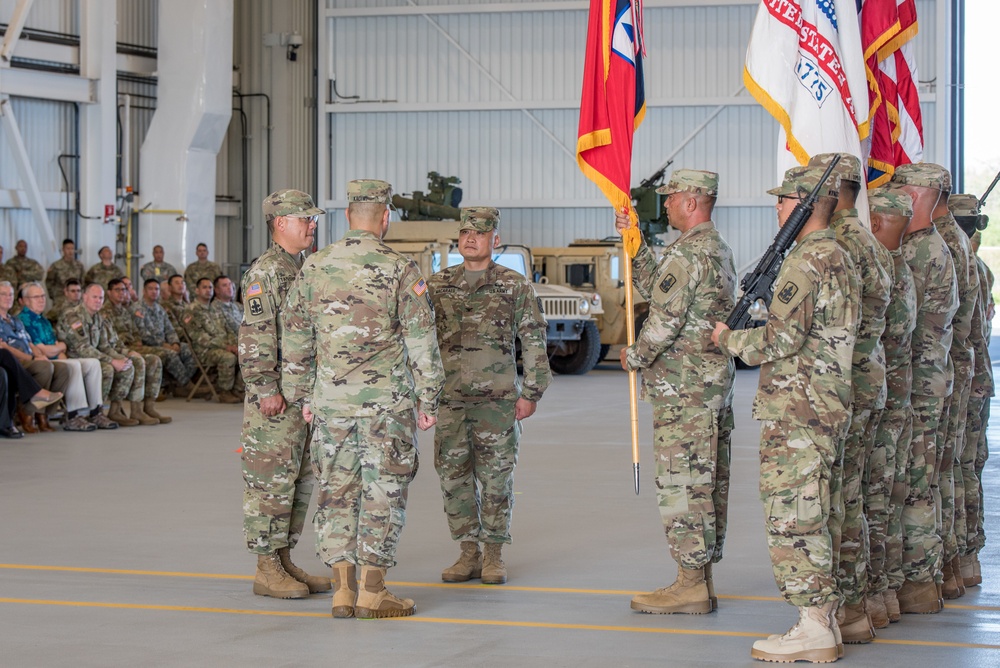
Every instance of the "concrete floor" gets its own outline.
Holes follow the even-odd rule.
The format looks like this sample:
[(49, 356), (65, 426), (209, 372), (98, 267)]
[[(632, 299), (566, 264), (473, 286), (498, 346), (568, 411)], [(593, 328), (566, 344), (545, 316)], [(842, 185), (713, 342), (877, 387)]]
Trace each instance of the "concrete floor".
[[(606, 362), (584, 377), (556, 377), (534, 417), (526, 422), (516, 480), (515, 543), (505, 551), (510, 577), (508, 586), (444, 585), (438, 575), (458, 554), (447, 533), (430, 452), (431, 434), (422, 434), (423, 466), (413, 485), (396, 568), (388, 573), (392, 591), (417, 600), (417, 615), (402, 620), (332, 620), (329, 594), (288, 602), (251, 594), (254, 559), (244, 549), (241, 525), (240, 408), (174, 400), (159, 405), (176, 420), (170, 425), (76, 435), (61, 432), (0, 442), (0, 666), (312, 666), (346, 663), (371, 666), (753, 666), (749, 652), (753, 639), (788, 629), (796, 612), (780, 600), (770, 572), (757, 493), (757, 425), (749, 417), (757, 372), (741, 371), (738, 375), (729, 535), (725, 559), (715, 570), (721, 610), (707, 616), (649, 616), (629, 610), (630, 595), (671, 583), (674, 574), (653, 496), (650, 406), (641, 403), (642, 491), (633, 494), (625, 374)], [(982, 554), (985, 583), (934, 616), (906, 616), (868, 646), (849, 646), (844, 661), (864, 666), (999, 666), (1000, 657), (1000, 557), (995, 539)], [(988, 532), (1000, 532), (999, 457), (988, 464)], [(310, 528), (294, 554), (302, 567), (321, 573)], [(1000, 421), (994, 420), (993, 443), (1000, 443)]]

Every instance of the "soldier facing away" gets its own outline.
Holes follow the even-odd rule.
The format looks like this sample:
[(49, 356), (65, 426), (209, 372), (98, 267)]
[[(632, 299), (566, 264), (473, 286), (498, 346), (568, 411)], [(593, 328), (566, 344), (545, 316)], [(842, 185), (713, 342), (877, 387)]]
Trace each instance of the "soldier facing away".
[[(439, 475), (447, 519), (453, 540), (461, 542), (461, 555), (456, 563), (442, 572), (442, 581), (459, 583), (480, 576), (484, 584), (504, 584), (508, 576), (501, 555), (502, 545), (511, 542), (510, 529), (513, 504), (513, 473), (517, 461), (521, 421), (531, 416), (551, 379), (546, 350), (546, 325), (533, 289), (525, 276), (492, 262), (492, 252), (499, 244), (500, 211), (490, 207), (462, 208), (458, 247), (465, 263), (435, 273), (428, 282), (435, 311), (436, 326), (446, 377), (435, 434), (435, 467)], [(523, 383), (517, 377), (515, 350), (519, 340), (525, 375)]]
[[(754, 403), (754, 417), (761, 421), (760, 452), (760, 494), (764, 505), (768, 544), (774, 578), (785, 600), (799, 608), (799, 621), (787, 633), (754, 642), (751, 656), (757, 660), (830, 662), (838, 658), (840, 641), (835, 613), (838, 596), (833, 564), (833, 545), (828, 528), (830, 505), (830, 477), (839, 443), (850, 419), (852, 353), (860, 310), (860, 291), (850, 259), (838, 244), (829, 224), (839, 194), (829, 179), (821, 189), (813, 211), (796, 238), (796, 243), (781, 265), (765, 326), (732, 332), (724, 323), (718, 322), (712, 337), (722, 350), (741, 357), (747, 364), (761, 364), (759, 387)], [(816, 188), (824, 170), (817, 167), (796, 167), (787, 171), (781, 186), (768, 192), (777, 196), (779, 226), (787, 222), (799, 200)]]
[[(732, 251), (713, 224), (712, 215), (718, 192), (717, 173), (679, 168), (657, 192), (666, 196), (664, 204), (669, 224), (683, 234), (666, 248), (659, 264), (644, 243), (633, 260), (633, 285), (650, 303), (649, 315), (634, 345), (621, 350), (622, 368), (642, 370), (646, 396), (653, 408), (657, 498), (671, 556), (677, 563), (678, 573), (674, 584), (632, 598), (631, 609), (656, 614), (711, 612), (717, 606), (712, 579), (712, 564), (721, 560), (726, 529), (729, 481), (730, 443), (733, 426), (732, 402), (735, 367), (732, 358), (710, 341), (715, 318), (735, 308), (736, 273)], [(618, 212), (615, 225), (620, 233), (629, 225), (628, 216)]]
[[(314, 519), (320, 558), (334, 568), (333, 616), (373, 618), (408, 616), (414, 613), (414, 601), (393, 596), (384, 585), (385, 570), (395, 565), (396, 546), (405, 521), (408, 487), (417, 469), (416, 428), (425, 430), (434, 425), (444, 376), (426, 284), (415, 263), (381, 242), (388, 228), (391, 185), (381, 180), (358, 180), (348, 183), (348, 231), (343, 238), (308, 258), (289, 292), (282, 317), (283, 335), (282, 389), (287, 403), (303, 401), (303, 416), (314, 425), (311, 457), (318, 476), (317, 510)], [(361, 592), (356, 591), (356, 566), (361, 570)]]
[(291, 561), (290, 552), (300, 538), (315, 480), (309, 456), (309, 426), (303, 417), (301, 401), (287, 405), (281, 391), (282, 330), (281, 315), (287, 293), (303, 263), (303, 251), (312, 246), (319, 216), (324, 214), (306, 193), (295, 190), (282, 190), (269, 195), (262, 204), (263, 214), (272, 237), (272, 246), (254, 262), (243, 277), (242, 293), (248, 308), (239, 331), (239, 360), (247, 390), (241, 439), (242, 447), (244, 529), (248, 550), (257, 555), (258, 562), (253, 588), (254, 594), (284, 598), (300, 598), (331, 589), (330, 579), (311, 576)]

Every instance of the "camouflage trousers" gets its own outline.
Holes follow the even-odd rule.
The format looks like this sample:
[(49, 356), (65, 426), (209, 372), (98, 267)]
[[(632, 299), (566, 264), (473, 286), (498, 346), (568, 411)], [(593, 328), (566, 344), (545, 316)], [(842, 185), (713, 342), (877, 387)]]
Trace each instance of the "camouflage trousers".
[[(961, 476), (959, 459), (964, 448), (968, 403), (972, 379), (972, 367), (959, 364), (956, 358), (954, 389), (949, 407), (947, 429), (944, 440), (944, 446), (938, 454), (936, 473), (938, 483), (939, 511), (939, 526), (943, 544), (943, 557), (946, 562), (959, 555), (959, 547), (955, 529), (956, 517), (959, 511), (955, 500), (959, 498), (964, 499), (964, 482)], [(964, 500), (960, 514), (964, 517)]]
[(435, 452), (434, 465), (439, 477), (449, 529), (453, 540), (492, 543), (511, 543), (510, 529), (513, 505), (513, 474), (517, 463), (521, 425), (514, 418), (515, 401), (482, 401), (478, 402), (441, 402), (438, 413), (438, 421), (435, 427)]
[(908, 488), (901, 519), (903, 535), (902, 571), (905, 579), (914, 582), (933, 582), (936, 573), (940, 573), (942, 544), (937, 529), (935, 500), (931, 488), (935, 467), (939, 428), (946, 405), (946, 398), (914, 395), (912, 399), (913, 420), (907, 481)]
[(833, 569), (833, 546), (828, 526), (830, 514), (830, 477), (838, 446), (838, 439), (843, 430), (842, 424), (828, 433), (819, 433), (811, 426), (790, 422), (761, 421), (760, 450), (760, 495), (763, 503), (768, 546), (774, 578), (781, 593), (787, 602), (798, 607), (814, 607), (838, 600)]
[(244, 531), (248, 548), (251, 552), (265, 554), (273, 552), (284, 547), (295, 548), (304, 526), (309, 502), (314, 487), (315, 477), (309, 455), (310, 430), (301, 413), (301, 401), (288, 405), (283, 413), (269, 417), (261, 415), (259, 397), (255, 394), (248, 394), (245, 399), (242, 433), (242, 467), (245, 484), (243, 499)]
[(731, 436), (733, 428), (733, 412), (729, 405), (720, 411), (702, 407), (678, 407), (656, 403), (653, 409), (655, 470), (658, 505), (672, 559), (685, 568), (696, 569), (721, 560), (726, 532), (730, 474)]
[[(155, 393), (149, 396), (154, 399), (158, 396), (160, 379), (162, 375), (162, 367), (158, 359), (154, 356), (144, 356), (137, 352), (131, 350), (127, 355), (133, 364), (130, 368), (116, 372), (110, 363), (102, 362), (102, 395), (104, 401), (142, 401), (147, 395), (146, 389), (148, 380), (155, 380)], [(148, 359), (156, 360), (151, 364), (147, 365)]]
[(984, 418), (988, 411), (989, 405), (989, 397), (970, 397), (967, 414), (966, 439), (960, 458), (960, 468), (963, 481), (964, 500), (956, 499), (958, 504), (964, 505), (963, 524), (956, 520), (956, 534), (965, 538), (959, 540), (960, 547), (964, 546), (961, 556), (976, 554), (982, 546), (979, 541), (981, 534), (981, 517), (983, 502), (981, 480), (977, 471), (977, 461), (981, 446), (985, 443)]
[(981, 500), (976, 528), (977, 537), (972, 546), (977, 554), (985, 545), (986, 539), (984, 529), (984, 515), (985, 499), (982, 484), (984, 468), (989, 456), (987, 432), (991, 407), (991, 400), (987, 398), (983, 407), (980, 436), (975, 463), (976, 476), (979, 482), (980, 496)]
[[(884, 565), (879, 569), (875, 548), (876, 538), (870, 540), (873, 546), (869, 584), (869, 592), (881, 592), (888, 588), (899, 591), (905, 580), (902, 568), (903, 548), (903, 535), (902, 516), (909, 486), (909, 472), (913, 424), (913, 410), (911, 404), (903, 406), (885, 410), (880, 421), (876, 438), (878, 443), (885, 447), (887, 476), (891, 476), (887, 504), (886, 523), (884, 543)], [(874, 511), (869, 529), (872, 534), (881, 530), (881, 513)]]
[(317, 508), (313, 521), (317, 536), (318, 556), (327, 564), (345, 560), (354, 564), (389, 568), (395, 565), (395, 554), (400, 534), (404, 525), (408, 488), (418, 469), (418, 455), (416, 445), (416, 417), (412, 411), (370, 417), (346, 418), (314, 416), (310, 452), (317, 479)]
[[(886, 581), (884, 574), (886, 537), (888, 525), (889, 501), (895, 471), (889, 457), (889, 447), (895, 452), (895, 442), (890, 446), (878, 438), (881, 422), (885, 415), (885, 409), (874, 409), (870, 422), (870, 440), (867, 444), (861, 479), (862, 511), (865, 524), (866, 561), (865, 586), (860, 592), (862, 596), (866, 593), (876, 591), (875, 586), (882, 587), (878, 591), (884, 590)], [(876, 577), (880, 582), (872, 583)]]
[(839, 544), (834, 542), (834, 563), (839, 592), (847, 604), (858, 604), (867, 590), (867, 571), (870, 550), (868, 524), (864, 513), (865, 497), (862, 483), (869, 453), (873, 450), (876, 430), (881, 411), (870, 408), (871, 402), (864, 398), (857, 397), (852, 410), (851, 420), (842, 447), (840, 498), (833, 501), (836, 508), (843, 510), (843, 515), (832, 516), (831, 522), (841, 521), (840, 527), (831, 531), (831, 535), (840, 536)]
[(186, 343), (181, 343), (179, 352), (160, 346), (139, 346), (134, 349), (145, 355), (154, 355), (160, 359), (163, 369), (181, 386), (187, 385), (192, 379), (197, 368), (191, 349)]
[(207, 369), (215, 367), (217, 371), (217, 379), (216, 386), (219, 391), (232, 391), (235, 385), (238, 367), (238, 356), (222, 348), (213, 348), (201, 352), (198, 357), (202, 364)]

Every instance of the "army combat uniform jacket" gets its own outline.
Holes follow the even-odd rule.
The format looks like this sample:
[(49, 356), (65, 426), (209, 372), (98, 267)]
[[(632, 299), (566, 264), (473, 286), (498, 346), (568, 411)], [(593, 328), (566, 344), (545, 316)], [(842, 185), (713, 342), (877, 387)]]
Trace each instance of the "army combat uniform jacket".
[(45, 280), (45, 284), (51, 299), (63, 298), (65, 282), (71, 278), (75, 278), (82, 282), (84, 277), (85, 269), (82, 263), (77, 260), (67, 261), (61, 257), (49, 267)]
[(66, 342), (68, 355), (75, 358), (95, 358), (104, 363), (110, 363), (112, 359), (124, 360), (129, 358), (122, 351), (123, 347), (112, 324), (99, 312), (92, 314), (81, 304), (64, 311), (56, 328), (58, 340)]
[(882, 339), (885, 351), (887, 394), (886, 408), (890, 410), (902, 408), (909, 405), (913, 378), (912, 359), (912, 337), (916, 324), (917, 303), (912, 273), (904, 260), (901, 249), (891, 251), (891, 256), (894, 262), (894, 283), (886, 315), (886, 324)]
[[(464, 264), (447, 268), (431, 277), (429, 285), (446, 377), (443, 396), (444, 401), (513, 400), (520, 398), (537, 402), (552, 379), (546, 352), (546, 325), (535, 293), (525, 276), (491, 261), (478, 286), (468, 285)], [(520, 340), (524, 374), (523, 388), (517, 376), (515, 357), (515, 340)]]
[(633, 262), (633, 282), (636, 288), (650, 303), (649, 315), (633, 347), (628, 349), (626, 361), (630, 369), (649, 369), (642, 374), (647, 398), (653, 401), (664, 401), (674, 406), (705, 407), (718, 410), (731, 403), (735, 367), (731, 356), (719, 350), (711, 340), (714, 322), (735, 308), (736, 273), (732, 251), (710, 221), (698, 225), (684, 233), (666, 249), (658, 265), (648, 247), (643, 245)]

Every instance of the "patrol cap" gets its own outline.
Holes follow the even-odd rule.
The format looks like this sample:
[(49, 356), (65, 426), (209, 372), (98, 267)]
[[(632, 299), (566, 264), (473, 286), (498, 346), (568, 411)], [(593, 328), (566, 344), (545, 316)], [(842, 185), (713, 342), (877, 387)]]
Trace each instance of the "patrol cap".
[(951, 176), (949, 171), (942, 166), (932, 163), (903, 164), (896, 168), (891, 180), (892, 184), (930, 188), (944, 192), (950, 192), (951, 184)]
[(286, 216), (295, 217), (308, 217), (324, 215), (326, 211), (316, 207), (314, 202), (310, 195), (298, 190), (284, 189), (275, 192), (266, 197), (262, 204), (262, 209), (265, 219), (269, 222), (278, 217)]
[(673, 172), (669, 181), (655, 190), (657, 194), (667, 195), (678, 192), (688, 192), (692, 194), (717, 197), (718, 191), (718, 174), (710, 171), (687, 169), (678, 169)]
[(347, 185), (347, 197), (349, 203), (362, 202), (387, 203), (391, 200), (392, 188), (389, 183), (381, 180), (369, 179), (358, 179), (350, 181)]
[[(781, 186), (768, 190), (769, 194), (777, 196), (789, 196), (806, 197), (817, 185), (825, 172), (825, 168), (812, 166), (796, 166), (786, 170)], [(817, 194), (821, 197), (838, 197), (838, 185), (835, 178), (831, 175)]]
[(835, 157), (841, 158), (834, 169), (834, 174), (843, 179), (855, 182), (859, 184), (863, 183), (861, 169), (861, 161), (854, 155), (847, 153), (821, 153), (811, 157), (808, 163), (809, 166), (827, 168)]
[(913, 213), (912, 206), (912, 198), (900, 188), (887, 187), (883, 186), (868, 192), (868, 198), (870, 212), (907, 217), (912, 217)]
[(498, 228), (500, 220), (500, 213), (498, 209), (493, 207), (463, 207), (461, 210), (461, 222), (459, 230), (475, 230), (481, 232), (487, 232), (492, 231)]
[(955, 217), (964, 216), (979, 216), (979, 205), (977, 196), (969, 194), (956, 194), (949, 197), (948, 207), (950, 211)]

